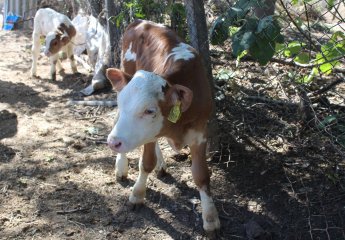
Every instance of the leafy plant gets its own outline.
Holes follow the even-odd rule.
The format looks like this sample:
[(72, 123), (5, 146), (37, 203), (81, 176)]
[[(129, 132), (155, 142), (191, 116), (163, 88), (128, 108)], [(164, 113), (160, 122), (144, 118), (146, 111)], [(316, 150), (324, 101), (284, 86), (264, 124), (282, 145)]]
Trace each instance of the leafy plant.
[(260, 1), (244, 0), (239, 0), (226, 14), (218, 18), (212, 28), (210, 34), (210, 40), (212, 44), (217, 45), (222, 44), (225, 40), (229, 38), (229, 28), (233, 26), (238, 26), (240, 27), (238, 31), (232, 35), (232, 46), (233, 54), (237, 57), (237, 60), (241, 59), (246, 53), (250, 55), (262, 65), (264, 65), (271, 59), (275, 52), (276, 43), (283, 43), (284, 38), (280, 33), (280, 27), (278, 23), (277, 18), (271, 15), (260, 19), (254, 16), (247, 16), (248, 13), (252, 8), (260, 5)]
[(330, 74), (334, 68), (335, 67), (340, 64), (339, 63), (339, 58), (344, 57), (345, 55), (345, 35), (343, 32), (337, 31), (331, 37), (329, 41), (325, 44), (321, 46), (321, 50), (320, 52), (316, 54), (316, 61), (319, 65), (320, 64), (319, 68), (322, 72), (326, 74)]
[(178, 2), (173, 1), (166, 4), (153, 0), (126, 0), (123, 4), (121, 13), (117, 15), (110, 18), (111, 21), (115, 22), (116, 26), (119, 27), (122, 25), (126, 25), (134, 19), (144, 19), (151, 20), (155, 22), (165, 23), (168, 16), (170, 16), (171, 26), (180, 36), (185, 37), (187, 34), (187, 25), (185, 8), (183, 4)]
[(232, 71), (227, 69), (222, 69), (219, 71), (218, 72), (216, 76), (217, 79), (222, 80), (228, 80), (234, 77), (235, 75), (236, 74)]

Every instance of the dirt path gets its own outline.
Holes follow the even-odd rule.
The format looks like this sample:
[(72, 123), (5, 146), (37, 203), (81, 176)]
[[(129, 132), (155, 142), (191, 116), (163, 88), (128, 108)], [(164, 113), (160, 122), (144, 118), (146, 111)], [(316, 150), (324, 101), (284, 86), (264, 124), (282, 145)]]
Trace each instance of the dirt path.
[[(104, 143), (113, 121), (114, 109), (103, 107), (67, 106), (66, 102), (71, 98), (77, 99), (79, 90), (85, 87), (90, 80), (90, 76), (79, 66), (81, 74), (72, 76), (69, 64), (65, 62), (66, 75), (53, 82), (48, 80), (49, 69), (48, 60), (44, 56), (39, 60), (38, 73), (42, 79), (33, 79), (28, 76), (31, 64), (30, 49), (30, 32), (0, 32), (0, 230), (0, 239), (204, 239), (198, 196), (190, 172), (190, 162), (187, 155), (174, 156), (169, 147), (163, 141), (162, 148), (168, 164), (168, 175), (158, 179), (154, 173), (149, 178), (146, 205), (134, 211), (127, 206), (127, 199), (137, 175), (138, 150), (130, 155), (129, 181), (117, 183), (114, 176), (114, 155)], [(222, 149), (210, 163), (214, 198), (221, 217), (222, 228), (219, 239), (245, 239), (259, 235), (260, 239), (345, 239), (345, 214), (344, 165), (340, 155), (334, 152), (328, 141), (311, 134), (306, 139), (294, 136), (299, 122), (293, 118), (295, 109), (269, 108), (251, 104), (244, 106), (228, 97), (229, 103), (218, 104), (222, 135)], [(105, 91), (89, 98), (107, 99), (116, 97), (112, 91)]]

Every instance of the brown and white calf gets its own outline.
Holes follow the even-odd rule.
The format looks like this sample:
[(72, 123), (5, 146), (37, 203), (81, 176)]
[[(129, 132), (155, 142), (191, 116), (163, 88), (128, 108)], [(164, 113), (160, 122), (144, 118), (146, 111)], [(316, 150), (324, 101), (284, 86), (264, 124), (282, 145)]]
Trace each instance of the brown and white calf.
[(145, 195), (148, 174), (155, 169), (160, 170), (165, 170), (165, 163), (157, 141), (161, 137), (166, 137), (171, 145), (176, 151), (189, 144), (192, 158), (192, 175), (200, 193), (202, 210), (203, 226), (206, 231), (212, 231), (220, 228), (220, 223), (217, 211), (210, 192), (210, 178), (206, 160), (207, 123), (210, 116), (212, 105), (211, 91), (200, 56), (195, 49), (183, 42), (175, 33), (164, 26), (147, 21), (138, 20), (128, 26), (123, 36), (122, 55), (122, 70), (111, 68), (107, 69), (107, 77), (118, 92), (118, 111), (119, 115), (114, 127), (108, 137), (108, 144), (110, 148), (118, 153), (116, 161), (116, 172), (117, 178), (127, 177), (128, 163), (125, 153), (143, 145), (143, 153), (139, 163), (140, 172), (129, 199), (131, 203), (138, 204), (143, 203)]
[(32, 51), (32, 61), (31, 76), (37, 76), (37, 62), (40, 52), (40, 37), (45, 35), (45, 49), (44, 54), (50, 58), (51, 66), (50, 75), (52, 80), (56, 80), (56, 64), (60, 71), (63, 69), (59, 60), (59, 52), (62, 51), (66, 52), (67, 56), (70, 60), (73, 73), (77, 73), (77, 68), (75, 62), (73, 54), (73, 39), (76, 34), (76, 30), (72, 23), (68, 17), (49, 8), (44, 8), (37, 11), (34, 20), (34, 29), (32, 35), (33, 42)]

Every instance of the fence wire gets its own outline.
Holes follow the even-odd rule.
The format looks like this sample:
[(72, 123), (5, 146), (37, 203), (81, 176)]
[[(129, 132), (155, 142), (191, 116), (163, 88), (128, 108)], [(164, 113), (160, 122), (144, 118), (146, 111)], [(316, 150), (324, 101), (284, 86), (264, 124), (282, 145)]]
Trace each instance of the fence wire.
[[(272, 46), (275, 52), (271, 60), (266, 65), (261, 65), (249, 54), (239, 60), (233, 55), (233, 42), (231, 37), (219, 45), (210, 45), (213, 73), (216, 92), (217, 114), (221, 131), (221, 149), (213, 160), (236, 177), (238, 171), (254, 171), (259, 161), (265, 161), (265, 169), (259, 170), (263, 175), (278, 183), (272, 184), (272, 188), (280, 186), (280, 191), (271, 191), (272, 196), (257, 195), (265, 200), (267, 211), (275, 212), (273, 194), (283, 207), (285, 202), (289, 208), (274, 217), (279, 227), (274, 230), (274, 222), (270, 228), (272, 239), (345, 239), (345, 212), (343, 204), (345, 197), (345, 104), (345, 80), (344, 76), (345, 68), (344, 34), (345, 30), (345, 5), (343, 0), (332, 2), (331, 7), (327, 1), (294, 1), (278, 0), (275, 4), (275, 11), (284, 39), (283, 43)], [(217, 21), (217, 17), (234, 7), (235, 1), (206, 1), (205, 6), (209, 28)], [(245, 198), (254, 193), (244, 189), (250, 188), (246, 186), (241, 192)], [(255, 181), (260, 183), (247, 182), (261, 188), (260, 176)], [(254, 16), (256, 11), (252, 9), (247, 15)], [(259, 214), (267, 215), (264, 211)], [(284, 194), (288, 195), (281, 199)]]
[[(260, 2), (251, 8), (246, 15), (266, 17), (269, 11), (259, 11), (261, 6), (274, 5), (274, 14), (280, 26), (284, 38), (283, 42), (270, 45), (275, 54), (267, 64), (261, 65), (249, 53), (240, 59), (234, 56), (232, 35), (236, 33), (243, 22), (238, 22), (236, 26), (230, 26), (227, 30), (231, 36), (219, 45), (210, 45), (210, 50), (217, 111), (217, 118), (220, 128), (220, 149), (215, 154), (212, 162), (230, 174), (231, 179), (243, 182), (243, 186), (238, 195), (244, 199), (255, 196), (265, 202), (266, 210), (259, 211), (259, 215), (269, 216), (269, 225), (265, 230), (269, 233), (270, 239), (345, 239), (345, 86), (345, 36), (345, 5), (344, 0), (327, 1), (323, 0), (299, 1), (278, 0)], [(123, 12), (113, 18), (117, 25), (125, 25), (135, 18), (142, 18), (166, 24), (188, 41), (187, 15), (184, 10), (183, 1), (156, 1), (152, 0), (140, 1), (123, 1)], [(210, 31), (220, 16), (232, 8), (237, 10), (235, 1), (223, 0), (206, 0), (204, 4), (208, 28)], [(223, 205), (224, 212), (233, 213), (233, 218), (222, 223), (225, 236), (238, 236), (245, 239), (245, 234), (233, 226), (232, 220), (241, 214), (232, 207)], [(62, 10), (76, 13), (77, 5), (91, 12), (89, 1), (65, 1)], [(255, 181), (244, 178), (249, 171), (258, 171), (258, 177)], [(255, 192), (264, 187), (267, 194)], [(261, 178), (269, 181), (262, 186)], [(254, 190), (247, 185), (257, 186)], [(244, 200), (239, 205), (249, 203)], [(258, 169), (260, 161), (263, 165)], [(223, 188), (219, 194), (224, 194)]]

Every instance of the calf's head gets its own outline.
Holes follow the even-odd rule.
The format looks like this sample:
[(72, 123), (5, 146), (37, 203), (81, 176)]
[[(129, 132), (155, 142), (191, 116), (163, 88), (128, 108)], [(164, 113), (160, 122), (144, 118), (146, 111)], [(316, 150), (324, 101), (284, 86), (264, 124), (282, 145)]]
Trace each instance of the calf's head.
[[(49, 57), (50, 56), (55, 54), (59, 52), (63, 46), (70, 42), (72, 36), (76, 35), (75, 34), (75, 29), (72, 25), (70, 28), (67, 28), (65, 24), (62, 23), (57, 30), (49, 32), (46, 37), (45, 42), (45, 52), (44, 50), (45, 55)], [(70, 34), (72, 33), (73, 35)]]
[(167, 127), (166, 123), (169, 118), (169, 112), (167, 109), (173, 110), (177, 108), (182, 113), (188, 110), (192, 100), (193, 94), (190, 89), (181, 85), (170, 85), (161, 77), (153, 73), (142, 70), (137, 71), (134, 76), (130, 76), (118, 69), (110, 68), (106, 74), (114, 88), (118, 93), (118, 118), (111, 132), (108, 137), (108, 145), (114, 151), (122, 153), (130, 151), (144, 144), (155, 141), (160, 137), (163, 129)]

